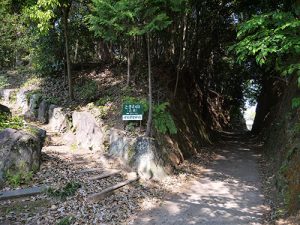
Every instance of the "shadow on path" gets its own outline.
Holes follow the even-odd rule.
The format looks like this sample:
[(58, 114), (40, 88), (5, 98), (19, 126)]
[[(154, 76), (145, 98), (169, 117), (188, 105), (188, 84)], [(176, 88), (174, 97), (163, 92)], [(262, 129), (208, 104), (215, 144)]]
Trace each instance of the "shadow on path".
[(206, 169), (202, 176), (197, 179), (192, 181), (189, 186), (184, 189), (178, 194), (168, 196), (161, 207), (142, 212), (131, 224), (155, 225), (168, 224), (184, 225), (193, 224), (219, 225), (228, 224), (234, 225), (243, 224), (262, 224), (263, 215), (268, 208), (263, 204), (264, 200), (261, 190), (261, 184), (258, 171), (257, 160), (260, 156), (256, 150), (257, 148), (252, 140), (241, 134), (221, 133), (222, 141), (213, 149), (216, 154), (216, 158)]

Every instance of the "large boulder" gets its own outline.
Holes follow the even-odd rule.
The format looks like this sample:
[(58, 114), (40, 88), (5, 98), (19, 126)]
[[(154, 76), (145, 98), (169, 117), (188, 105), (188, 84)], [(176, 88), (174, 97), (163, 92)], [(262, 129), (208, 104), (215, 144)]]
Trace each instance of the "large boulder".
[(34, 95), (30, 96), (29, 106), (29, 110), (24, 114), (25, 118), (31, 121), (35, 121), (36, 120), (38, 116), (39, 104), (40, 104), (42, 100), (42, 96), (39, 94), (32, 94)]
[(138, 172), (139, 176), (145, 179), (155, 179), (160, 180), (166, 177), (170, 173), (171, 173), (173, 168), (171, 166), (173, 162), (169, 157), (175, 154), (169, 151), (168, 150), (167, 155), (164, 146), (159, 146), (156, 140), (154, 139), (143, 137), (134, 138), (128, 137), (124, 131), (119, 130), (115, 129), (111, 129), (109, 139), (109, 149), (108, 151), (109, 155), (117, 158)]
[(131, 158), (133, 155), (134, 150), (133, 148), (135, 141), (135, 139), (133, 138), (126, 137), (126, 133), (124, 131), (115, 129), (111, 129), (110, 131), (109, 142), (109, 154), (112, 156), (117, 157), (121, 159), (125, 162), (129, 162)]
[(49, 105), (47, 101), (46, 100), (42, 100), (42, 101), (39, 106), (38, 111), (38, 121), (44, 124), (48, 123), (49, 117)]
[(138, 173), (142, 178), (151, 179), (162, 179), (166, 177), (167, 173), (164, 167), (164, 162), (159, 152), (159, 148), (157, 144), (154, 139), (149, 138), (145, 137), (139, 137), (136, 141), (134, 149), (134, 153), (129, 163), (133, 168), (135, 168)]
[(40, 165), (41, 151), (46, 134), (47, 133), (43, 130), (37, 128), (31, 127), (26, 131), (22, 131), (9, 128), (4, 130), (0, 134), (0, 186), (2, 181), (3, 183), (4, 178), (4, 174), (8, 171), (11, 173), (16, 173), (34, 171), (38, 170)]
[(82, 149), (96, 150), (103, 150), (103, 142), (104, 136), (102, 130), (98, 124), (95, 118), (91, 113), (87, 112), (73, 112), (72, 117), (73, 127), (76, 131), (76, 138), (77, 146)]
[(68, 119), (67, 114), (63, 109), (62, 107), (59, 107), (55, 105), (50, 105), (49, 108), (49, 124), (51, 128), (53, 131), (62, 133), (66, 131), (68, 124)]
[(4, 89), (0, 90), (0, 95), (2, 98), (4, 102), (8, 103), (11, 98), (12, 94), (15, 90), (16, 89)]
[(16, 97), (16, 103), (17, 107), (21, 109), (22, 113), (23, 114), (24, 114), (28, 111), (29, 107), (28, 101), (27, 99), (27, 95), (30, 91), (25, 89), (21, 89), (17, 92)]

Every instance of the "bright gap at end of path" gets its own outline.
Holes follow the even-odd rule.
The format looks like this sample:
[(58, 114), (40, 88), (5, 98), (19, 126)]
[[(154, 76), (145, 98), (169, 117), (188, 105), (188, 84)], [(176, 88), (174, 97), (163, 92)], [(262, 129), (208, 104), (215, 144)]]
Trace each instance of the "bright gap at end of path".
[(249, 130), (253, 129), (252, 128), (256, 113), (256, 109), (257, 105), (252, 106), (248, 105), (246, 105), (246, 110), (244, 112), (244, 118), (246, 122), (247, 128)]

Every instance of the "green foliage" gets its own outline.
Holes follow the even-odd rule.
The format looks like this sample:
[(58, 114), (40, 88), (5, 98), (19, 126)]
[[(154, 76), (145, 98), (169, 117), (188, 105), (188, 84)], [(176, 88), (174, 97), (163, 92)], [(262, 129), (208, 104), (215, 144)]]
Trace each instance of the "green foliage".
[(39, 76), (35, 74), (31, 74), (31, 76), (23, 83), (21, 87), (23, 88), (27, 88), (32, 86), (36, 86), (40, 84), (41, 82), (41, 78)]
[(300, 98), (293, 98), (292, 101), (292, 108), (295, 109), (300, 107)]
[(105, 96), (107, 97), (99, 98), (95, 103), (95, 105), (98, 106), (104, 106), (108, 103), (112, 101), (112, 98), (109, 96)]
[(63, 218), (56, 224), (59, 225), (70, 225), (74, 223), (75, 219), (73, 216), (68, 216)]
[(45, 98), (48, 103), (50, 104), (59, 105), (60, 100), (56, 97), (50, 96), (51, 97), (47, 97)]
[(298, 135), (300, 132), (300, 123), (295, 123), (292, 129), (293, 133), (296, 135)]
[(28, 103), (30, 102), (30, 98), (34, 95), (37, 95), (38, 101), (39, 103), (42, 99), (42, 94), (40, 90), (33, 90), (26, 93), (26, 99)]
[(1, 75), (0, 76), (0, 89), (7, 87), (9, 85), (8, 80), (5, 76)]
[(27, 173), (25, 172), (19, 172), (14, 174), (9, 172), (6, 173), (6, 178), (8, 182), (11, 186), (16, 187), (20, 186), (22, 184), (28, 184), (31, 180), (33, 176), (33, 172), (31, 171)]
[(153, 117), (154, 125), (157, 131), (164, 134), (166, 133), (175, 134), (177, 133), (177, 129), (173, 119), (171, 115), (167, 110), (168, 105), (169, 107), (169, 103), (165, 102), (158, 105), (154, 105), (153, 113)]
[(295, 74), (297, 73), (300, 77), (300, 64), (298, 59), (300, 54), (300, 37), (299, 33), (300, 27), (300, 21), (294, 13), (290, 12), (284, 12), (278, 11), (254, 16), (249, 20), (239, 26), (239, 30), (237, 35), (239, 42), (231, 47), (230, 49), (235, 51), (238, 62), (244, 62), (253, 56), (259, 65), (264, 65), (273, 66), (284, 75)]
[(252, 79), (253, 80), (247, 80), (243, 83), (242, 88), (243, 86), (243, 96), (245, 100), (249, 105), (249, 106), (253, 106), (255, 105), (260, 92), (261, 92), (261, 87), (258, 83), (258, 82)]
[(101, 119), (102, 118), (103, 119), (107, 118), (107, 117), (109, 113), (109, 107), (107, 106), (98, 106), (99, 111)]
[[(174, 121), (171, 115), (168, 110), (169, 102), (165, 102), (160, 104), (155, 104), (153, 107), (153, 120), (155, 129), (159, 132), (164, 134), (167, 133), (173, 134), (177, 133), (177, 129)], [(123, 105), (124, 103), (133, 104), (141, 104), (143, 107), (144, 114), (148, 113), (149, 109), (148, 101), (144, 98), (139, 98), (127, 96), (123, 96)]]
[(95, 81), (91, 80), (86, 80), (82, 86), (76, 85), (75, 88), (76, 94), (77, 94), (79, 98), (86, 100), (92, 100), (94, 98), (98, 91), (98, 85)]
[(15, 66), (16, 60), (25, 60), (25, 59), (29, 52), (30, 46), (30, 36), (27, 35), (27, 31), (24, 25), (24, 21), (22, 15), (14, 9), (21, 3), (10, 0), (1, 0), (0, 15), (1, 26), (0, 27), (0, 67), (10, 67)]
[(35, 34), (35, 38), (33, 42), (35, 47), (31, 49), (31, 53), (32, 65), (36, 71), (40, 74), (44, 76), (58, 73), (63, 70), (64, 63), (62, 58), (63, 46), (63, 42), (62, 37), (58, 30), (53, 29), (47, 35), (43, 35)]
[(80, 188), (81, 188), (81, 184), (73, 181), (68, 183), (62, 188), (58, 189), (48, 188), (46, 192), (49, 196), (58, 198), (62, 200), (66, 200), (66, 198), (71, 196), (75, 195), (76, 191)]
[(36, 3), (25, 9), (26, 14), (29, 18), (37, 23), (37, 27), (41, 33), (45, 34), (46, 33), (52, 28), (51, 20), (56, 16), (57, 9), (61, 6), (63, 6), (62, 1), (58, 0), (38, 0)]
[(172, 22), (171, 17), (167, 14), (170, 12), (178, 12), (181, 10), (185, 0), (162, 0), (149, 1), (127, 0), (114, 1), (110, 0), (93, 0), (92, 9), (92, 14), (86, 17), (91, 29), (94, 32), (96, 36), (100, 36), (106, 40), (114, 40), (114, 41), (123, 36), (128, 37), (133, 36), (137, 36), (156, 31), (161, 31), (167, 28)]
[(6, 114), (2, 114), (4, 113), (0, 114), (0, 131), (5, 129), (8, 128), (16, 129), (18, 130), (24, 128), (24, 121), (21, 117), (17, 116), (12, 116), (12, 117)]

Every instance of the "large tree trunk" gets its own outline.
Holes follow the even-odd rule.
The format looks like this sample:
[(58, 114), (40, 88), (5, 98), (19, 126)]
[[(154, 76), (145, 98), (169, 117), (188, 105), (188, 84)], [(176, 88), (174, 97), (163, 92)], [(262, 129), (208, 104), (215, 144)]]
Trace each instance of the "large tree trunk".
[(148, 96), (149, 106), (149, 110), (147, 124), (146, 132), (145, 136), (148, 137), (151, 135), (152, 116), (152, 84), (151, 69), (151, 65), (150, 48), (150, 40), (148, 32), (147, 34), (147, 49), (148, 67), (148, 83), (149, 91)]
[(74, 99), (73, 86), (72, 81), (72, 77), (70, 65), (71, 64), (70, 61), (69, 49), (68, 36), (68, 18), (70, 7), (70, 5), (63, 7), (62, 12), (63, 10), (63, 23), (64, 33), (65, 51), (66, 58), (67, 74), (68, 78), (69, 94), (70, 99), (72, 100)]

